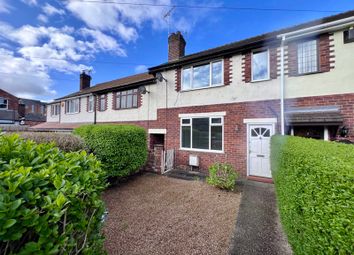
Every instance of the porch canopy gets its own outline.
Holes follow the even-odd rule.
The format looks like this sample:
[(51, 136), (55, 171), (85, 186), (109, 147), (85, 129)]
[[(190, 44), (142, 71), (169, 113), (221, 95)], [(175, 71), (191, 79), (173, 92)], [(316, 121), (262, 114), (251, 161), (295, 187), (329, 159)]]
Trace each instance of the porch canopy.
[(286, 123), (289, 126), (338, 126), (343, 124), (343, 117), (340, 112), (339, 107), (335, 106), (325, 106), (321, 107), (302, 107), (292, 108), (288, 109), (285, 113), (285, 117)]

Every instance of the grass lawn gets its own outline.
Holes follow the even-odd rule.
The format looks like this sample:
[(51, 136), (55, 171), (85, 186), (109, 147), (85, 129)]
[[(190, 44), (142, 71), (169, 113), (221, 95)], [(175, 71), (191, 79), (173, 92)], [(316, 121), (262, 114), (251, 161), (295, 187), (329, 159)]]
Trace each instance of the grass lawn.
[(145, 174), (121, 186), (109, 189), (105, 192), (104, 197), (109, 213), (104, 230), (106, 238), (105, 247), (109, 254), (189, 254), (227, 254), (236, 219), (240, 201), (240, 193), (221, 191), (199, 181), (187, 181), (149, 174)]

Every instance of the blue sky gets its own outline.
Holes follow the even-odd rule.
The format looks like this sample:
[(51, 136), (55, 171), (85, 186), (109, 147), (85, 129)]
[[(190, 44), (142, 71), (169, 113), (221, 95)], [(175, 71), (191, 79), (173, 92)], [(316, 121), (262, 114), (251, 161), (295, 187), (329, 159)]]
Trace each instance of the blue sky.
[(21, 97), (35, 98), (48, 101), (78, 90), (80, 70), (92, 69), (92, 83), (95, 84), (144, 71), (148, 67), (160, 64), (167, 61), (167, 44), (168, 26), (164, 16), (171, 6), (216, 6), (297, 9), (307, 9), (338, 12), (265, 11), (195, 8), (175, 8), (171, 17), (170, 31), (181, 30), (187, 42), (186, 53), (189, 54), (288, 26), (335, 14), (339, 12), (354, 9), (354, 0), (311, 0), (287, 0), (277, 1), (273, 0), (225, 1), (212, 0), (194, 1), (166, 0), (113, 0), (120, 3), (152, 4), (152, 6), (123, 4), (99, 3), (107, 0), (99, 0), (92, 2), (81, 2), (77, 0), (0, 0), (0, 87)]

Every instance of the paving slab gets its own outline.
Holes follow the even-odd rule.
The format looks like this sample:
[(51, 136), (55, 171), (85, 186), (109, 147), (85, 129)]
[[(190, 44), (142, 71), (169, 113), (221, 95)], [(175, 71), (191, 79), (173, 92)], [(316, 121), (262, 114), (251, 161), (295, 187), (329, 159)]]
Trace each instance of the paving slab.
[(273, 184), (255, 182), (253, 181), (242, 181), (244, 182), (238, 183), (242, 192), (242, 197), (234, 234), (231, 244), (230, 250), (230, 254), (235, 255), (243, 255), (250, 254), (254, 255), (258, 254), (267, 255), (284, 255), (293, 254), (281, 227), (276, 201), (275, 193)]

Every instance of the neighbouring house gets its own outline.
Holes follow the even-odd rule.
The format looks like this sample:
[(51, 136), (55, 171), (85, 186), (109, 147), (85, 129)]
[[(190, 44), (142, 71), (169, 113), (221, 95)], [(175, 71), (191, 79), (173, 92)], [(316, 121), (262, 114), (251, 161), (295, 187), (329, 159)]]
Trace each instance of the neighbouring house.
[[(156, 171), (164, 171), (172, 165), (206, 171), (212, 162), (229, 162), (238, 170), (243, 177), (266, 181), (271, 175), (269, 160), (269, 149), (270, 137), (275, 133), (303, 136), (326, 140), (343, 140), (354, 141), (354, 10), (344, 13), (257, 36), (193, 54), (185, 55), (186, 43), (181, 33), (172, 33), (168, 39), (168, 62), (149, 68), (149, 73), (139, 74), (100, 84), (90, 87), (91, 77), (83, 72), (80, 77), (80, 91), (56, 100), (47, 108), (47, 122), (35, 127), (45, 129), (71, 129), (85, 123), (132, 123), (145, 127), (148, 133), (151, 158), (156, 160), (149, 165)], [(161, 165), (158, 160), (165, 157)]]
[(0, 90), (0, 124), (9, 125), (23, 125), (32, 126), (46, 121), (46, 103), (36, 100), (19, 98), (1, 89)]

